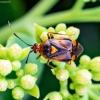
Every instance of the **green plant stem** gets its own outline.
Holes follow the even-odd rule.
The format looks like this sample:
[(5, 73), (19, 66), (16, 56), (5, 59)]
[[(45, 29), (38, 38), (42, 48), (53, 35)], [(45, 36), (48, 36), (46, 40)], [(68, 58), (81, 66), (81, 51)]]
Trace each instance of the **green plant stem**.
[(95, 7), (97, 8), (87, 9), (80, 12), (81, 11), (78, 12), (77, 10), (76, 15), (74, 11), (73, 13), (73, 9), (71, 12), (71, 10), (59, 12), (58, 13), (50, 14), (41, 18), (43, 20), (39, 20), (39, 19), (35, 22), (41, 25), (46, 26), (54, 25), (61, 22), (71, 23), (72, 22), (100, 22), (100, 16), (99, 11), (100, 13), (100, 7)]
[[(76, 1), (73, 7), (72, 8), (74, 11), (81, 10), (85, 4), (85, 1), (83, 0), (76, 0)], [(75, 13), (76, 13), (76, 12), (75, 11)]]
[(83, 100), (89, 100), (87, 92), (83, 95)]
[(43, 15), (44, 14), (50, 10), (52, 7), (53, 9), (53, 6), (59, 1), (57, 0), (41, 0), (28, 12), (26, 17), (29, 18), (31, 17), (32, 18)]
[(88, 87), (92, 90), (100, 90), (100, 84), (92, 84), (92, 85)]
[(100, 97), (99, 97), (92, 91), (88, 89), (88, 94), (91, 99), (92, 100), (99, 100), (100, 98)]
[(67, 80), (65, 81), (60, 81), (60, 91), (65, 89), (66, 91), (67, 87), (66, 89), (67, 84)]

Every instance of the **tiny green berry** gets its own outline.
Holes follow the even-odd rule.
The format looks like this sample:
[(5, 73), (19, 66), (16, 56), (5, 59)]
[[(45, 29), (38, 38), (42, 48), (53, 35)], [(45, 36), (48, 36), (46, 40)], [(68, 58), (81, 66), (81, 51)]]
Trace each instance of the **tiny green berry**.
[(68, 29), (67, 27), (66, 34), (68, 35), (68, 39), (69, 38), (72, 40), (76, 40), (78, 38), (80, 31), (78, 28), (73, 27), (69, 27)]
[(48, 38), (47, 34), (48, 34), (45, 30), (40, 36), (40, 37), (43, 41), (48, 40)]
[(36, 82), (36, 78), (30, 75), (26, 75), (22, 77), (20, 81), (21, 85), (23, 88), (28, 90), (33, 88)]
[(24, 68), (25, 74), (29, 74), (32, 75), (36, 74), (38, 70), (38, 66), (35, 64), (30, 63), (26, 64)]
[(74, 90), (75, 88), (75, 87), (74, 83), (71, 83), (70, 85), (70, 89)]
[(30, 47), (26, 47), (28, 48), (24, 48), (22, 49), (22, 53), (20, 57), (21, 58), (18, 58), (19, 61), (23, 60), (29, 53), (30, 51)]
[(24, 75), (24, 71), (21, 69), (20, 69), (16, 71), (16, 75), (19, 77), (23, 76)]
[(82, 69), (78, 71), (77, 70), (75, 77), (75, 81), (76, 83), (85, 85), (89, 83), (90, 82), (92, 78), (92, 74), (87, 70), (86, 69)]
[(0, 43), (0, 58), (7, 58), (7, 48), (2, 46)]
[(55, 29), (56, 31), (57, 32), (62, 31), (66, 31), (66, 25), (67, 24), (61, 23), (57, 25)]
[(18, 44), (14, 44), (9, 48), (8, 49), (8, 58), (9, 56), (10, 60), (14, 61), (12, 60), (16, 60), (20, 58), (22, 53), (22, 49)]
[(56, 78), (61, 81), (65, 81), (66, 80), (69, 78), (69, 72), (65, 69), (58, 69), (56, 72)]
[(62, 63), (61, 62), (54, 60), (52, 60), (52, 63), (57, 66), (58, 66)]
[(12, 71), (12, 67), (10, 61), (8, 60), (0, 60), (0, 73), (2, 76), (6, 76), (7, 75)]
[(15, 80), (9, 79), (7, 80), (8, 84), (8, 89), (13, 89), (16, 85), (17, 84), (13, 81)]
[(24, 90), (23, 89), (19, 87), (14, 87), (16, 88), (12, 89), (12, 95), (14, 99), (22, 99), (24, 96)]
[(92, 79), (95, 81), (100, 81), (100, 72), (93, 72), (92, 70)]
[(55, 32), (55, 29), (52, 27), (50, 27), (46, 30), (49, 32)]
[(75, 86), (75, 90), (78, 95), (84, 95), (86, 92), (86, 87), (83, 85), (78, 84)]
[(83, 65), (85, 65), (90, 62), (91, 58), (89, 56), (85, 55), (81, 56), (80, 60), (80, 64)]
[(71, 64), (66, 64), (65, 67), (68, 71), (74, 71), (76, 67), (76, 65), (74, 61), (71, 61)]
[(100, 72), (100, 57), (96, 57), (94, 58), (90, 61), (89, 65), (88, 65), (90, 70), (97, 72)]
[(17, 60), (16, 60), (12, 62), (12, 68), (15, 72), (16, 71), (21, 68), (21, 63)]
[(48, 94), (47, 95), (43, 100), (62, 100), (63, 99), (60, 93), (58, 92), (52, 92)]
[[(59, 31), (57, 35), (56, 33), (54, 36), (54, 38), (68, 38), (68, 36), (67, 36), (65, 31)], [(61, 36), (61, 34), (62, 34), (62, 35)]]
[(43, 63), (47, 63), (47, 59), (45, 59), (42, 55), (40, 58), (40, 62)]
[(0, 91), (6, 91), (8, 84), (6, 79), (4, 78), (0, 78)]

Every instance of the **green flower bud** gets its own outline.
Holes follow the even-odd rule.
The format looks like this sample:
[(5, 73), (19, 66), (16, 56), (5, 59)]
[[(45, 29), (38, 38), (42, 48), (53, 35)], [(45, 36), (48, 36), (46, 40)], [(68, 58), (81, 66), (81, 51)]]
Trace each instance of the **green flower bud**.
[(20, 57), (21, 58), (18, 58), (19, 61), (23, 60), (29, 53), (30, 51), (30, 47), (28, 47), (23, 49), (22, 48), (22, 53)]
[(73, 27), (69, 27), (68, 29), (67, 27), (66, 33), (71, 40), (76, 40), (78, 38), (80, 31), (78, 28)]
[(55, 32), (55, 29), (52, 27), (50, 27), (46, 30), (49, 32)]
[[(67, 36), (65, 31), (59, 31), (57, 35), (56, 33), (54, 36), (54, 38), (68, 38), (68, 36)], [(61, 34), (62, 34), (62, 35), (61, 36)]]
[(89, 63), (91, 59), (89, 56), (85, 55), (81, 56), (80, 60), (80, 64), (83, 65), (85, 65)]
[(58, 92), (52, 92), (48, 94), (47, 95), (43, 100), (62, 100), (63, 99), (60, 93)]
[(74, 90), (75, 88), (75, 87), (74, 83), (71, 83), (70, 85), (70, 89)]
[(69, 94), (67, 90), (63, 89), (65, 90), (61, 90), (60, 93), (61, 94), (63, 98), (67, 98)]
[(96, 57), (94, 58), (90, 61), (89, 66), (90, 70), (97, 72), (100, 72), (100, 57)]
[(61, 62), (54, 60), (52, 60), (52, 63), (57, 66), (58, 66), (62, 63)]
[(9, 79), (7, 80), (8, 84), (8, 89), (13, 89), (16, 85), (17, 84), (13, 81), (15, 80)]
[(5, 78), (0, 78), (0, 91), (6, 91), (8, 83), (7, 82)]
[(2, 76), (6, 76), (7, 75), (12, 71), (12, 67), (10, 61), (8, 60), (0, 60), (0, 73)]
[(30, 64), (26, 64), (24, 68), (26, 69), (24, 69), (25, 73), (25, 74), (29, 74), (32, 75), (36, 74), (38, 70), (38, 66), (36, 64), (28, 63)]
[(43, 41), (48, 40), (48, 38), (47, 34), (48, 34), (45, 30), (40, 36), (40, 37)]
[(19, 77), (23, 76), (24, 75), (24, 71), (21, 69), (20, 69), (16, 71), (16, 75)]
[(47, 63), (47, 59), (45, 59), (42, 55), (40, 58), (40, 62), (43, 63)]
[(76, 93), (75, 93), (71, 96), (73, 96), (73, 100), (81, 100), (80, 97), (81, 96)]
[(92, 77), (91, 73), (87, 70), (86, 69), (82, 69), (78, 71), (77, 70), (75, 77), (75, 79), (76, 83), (85, 85), (89, 83), (90, 82)]
[(75, 86), (75, 90), (78, 95), (84, 95), (86, 92), (86, 87), (83, 85), (78, 84)]
[(22, 77), (20, 81), (21, 83), (21, 85), (23, 88), (28, 90), (33, 88), (36, 82), (36, 78), (30, 75), (26, 75)]
[(11, 60), (16, 60), (20, 58), (22, 53), (22, 48), (17, 44), (13, 44), (8, 50), (8, 56), (10, 59)]
[(12, 68), (15, 72), (16, 71), (21, 68), (21, 63), (20, 62), (16, 60), (17, 61), (13, 61), (12, 64)]
[(55, 29), (56, 31), (57, 32), (62, 31), (66, 31), (66, 25), (67, 24), (61, 23), (57, 25)]
[(2, 46), (0, 43), (0, 58), (7, 58), (7, 48)]
[(93, 72), (92, 70), (92, 79), (95, 81), (100, 81), (100, 72)]
[(12, 95), (14, 99), (22, 99), (24, 96), (24, 90), (23, 89), (19, 87), (15, 87), (12, 91)]
[(71, 61), (71, 64), (66, 64), (65, 67), (68, 71), (74, 71), (76, 67), (76, 65), (74, 61)]
[(36, 35), (36, 39), (39, 44), (40, 42), (40, 41), (38, 37), (38, 36), (42, 35), (40, 34), (42, 33), (47, 30), (45, 29), (47, 28), (37, 25), (39, 24), (34, 23), (34, 27)]
[(66, 80), (69, 78), (69, 72), (65, 69), (58, 69), (56, 72), (56, 78), (61, 81), (65, 81)]

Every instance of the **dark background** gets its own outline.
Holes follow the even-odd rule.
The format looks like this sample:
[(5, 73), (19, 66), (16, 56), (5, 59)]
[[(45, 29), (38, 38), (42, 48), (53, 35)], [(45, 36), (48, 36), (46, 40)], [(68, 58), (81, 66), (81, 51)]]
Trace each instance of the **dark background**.
[[(80, 35), (78, 39), (79, 42), (83, 45), (84, 49), (83, 55), (84, 54), (88, 55), (92, 58), (96, 56), (100, 56), (100, 21), (98, 22), (86, 22), (82, 23), (80, 22), (67, 24), (66, 22), (67, 27), (68, 26), (74, 26), (80, 29)], [(0, 3), (0, 27), (6, 24), (8, 20), (13, 21), (24, 15), (26, 13), (38, 2), (40, 2), (37, 0), (12, 0), (11, 2), (14, 4), (6, 3), (7, 4)], [(47, 93), (52, 92), (50, 91), (55, 91), (59, 90), (59, 83), (57, 79), (53, 76), (49, 67), (45, 67), (45, 70), (44, 70), (41, 82), (39, 83), (40, 93), (40, 98), (37, 100), (43, 100), (43, 99)], [(59, 2), (46, 14), (62, 11), (71, 8), (75, 2), (75, 0), (59, 0)], [(95, 1), (97, 2), (88, 2), (84, 7), (84, 9), (89, 8), (94, 8), (92, 7), (100, 6), (100, 0)], [(28, 99), (24, 99), (27, 100), (36, 100), (35, 98), (30, 96)], [(75, 61), (77, 65), (79, 62), (79, 58)], [(56, 26), (55, 24), (54, 28)], [(11, 94), (9, 93), (8, 93), (9, 95)]]

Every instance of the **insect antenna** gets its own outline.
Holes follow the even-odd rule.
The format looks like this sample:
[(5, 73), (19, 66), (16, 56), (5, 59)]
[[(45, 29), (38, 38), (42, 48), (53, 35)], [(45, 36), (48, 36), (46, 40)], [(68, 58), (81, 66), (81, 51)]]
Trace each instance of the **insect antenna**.
[(34, 46), (32, 45), (31, 45), (22, 40), (12, 29), (9, 21), (8, 20), (8, 24), (13, 34), (23, 42), (27, 45), (30, 46)]

